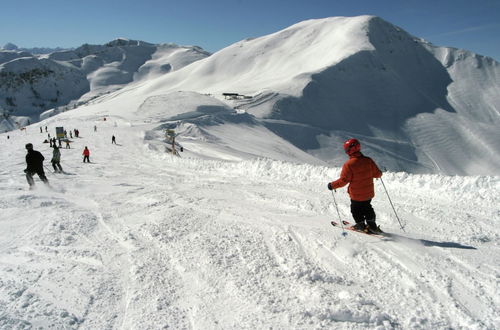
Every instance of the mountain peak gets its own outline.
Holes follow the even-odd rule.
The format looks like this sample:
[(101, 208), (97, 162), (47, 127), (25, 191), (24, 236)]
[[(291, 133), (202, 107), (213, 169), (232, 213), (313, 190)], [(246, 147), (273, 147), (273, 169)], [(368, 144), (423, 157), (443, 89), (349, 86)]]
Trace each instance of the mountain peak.
[(125, 38), (117, 38), (105, 44), (105, 46), (109, 47), (126, 46), (153, 46), (153, 44), (138, 40), (133, 40)]
[(18, 50), (18, 46), (12, 43), (9, 42), (5, 44), (2, 48), (5, 50)]

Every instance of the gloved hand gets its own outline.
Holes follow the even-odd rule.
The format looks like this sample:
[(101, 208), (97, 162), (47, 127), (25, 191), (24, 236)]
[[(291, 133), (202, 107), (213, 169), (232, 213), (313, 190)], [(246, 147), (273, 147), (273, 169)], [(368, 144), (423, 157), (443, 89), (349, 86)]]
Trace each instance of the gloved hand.
[(329, 182), (327, 186), (329, 190), (333, 190), (333, 188), (331, 184), (331, 181), (330, 184)]

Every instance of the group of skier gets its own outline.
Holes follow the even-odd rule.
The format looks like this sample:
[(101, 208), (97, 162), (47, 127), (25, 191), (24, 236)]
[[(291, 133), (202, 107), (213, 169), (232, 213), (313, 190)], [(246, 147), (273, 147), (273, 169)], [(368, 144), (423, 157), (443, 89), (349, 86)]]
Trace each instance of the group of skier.
[[(40, 152), (34, 149), (32, 143), (27, 143), (25, 147), (27, 151), (26, 158), (26, 169), (24, 170), (30, 189), (34, 188), (35, 184), (33, 176), (37, 174), (42, 182), (48, 184), (49, 182), (45, 174), (43, 162), (44, 162), (45, 158)], [(55, 137), (50, 140), (50, 146), (53, 150), (51, 163), (55, 173), (63, 173), (63, 169), (60, 163), (61, 159), (61, 154), (60, 150), (61, 146), (60, 139), (58, 147)], [(86, 145), (82, 153), (84, 163), (86, 162), (90, 163), (90, 150)], [(116, 138), (113, 134), (112, 139), (112, 144), (116, 144)], [(79, 131), (75, 129), (75, 136), (79, 136)], [(40, 126), (40, 132), (43, 132), (42, 128)], [(47, 127), (44, 128), (47, 132)]]
[[(45, 174), (43, 163), (45, 157), (38, 151), (33, 149), (33, 143), (29, 143), (25, 145), (27, 151), (26, 160), (27, 168), (23, 171), (26, 173), (26, 177), (31, 189), (34, 187), (34, 181), (33, 177), (35, 173), (38, 175), (42, 182), (48, 185), (48, 180)], [(56, 144), (52, 144), (53, 152), (51, 163), (55, 173), (63, 173), (63, 169), (60, 163), (61, 157), (60, 148)], [(87, 146), (86, 146), (82, 154), (84, 157), (82, 162), (90, 162), (89, 155), (90, 157), (90, 151)]]

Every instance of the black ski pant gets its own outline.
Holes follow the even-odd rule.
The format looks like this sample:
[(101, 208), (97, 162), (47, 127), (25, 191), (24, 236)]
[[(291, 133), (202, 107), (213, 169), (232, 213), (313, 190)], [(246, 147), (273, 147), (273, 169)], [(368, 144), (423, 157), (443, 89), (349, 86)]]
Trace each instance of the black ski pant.
[(86, 161), (90, 163), (89, 156), (84, 156), (83, 160), (84, 164)]
[(58, 172), (58, 169), (61, 173), (63, 171), (62, 168), (61, 164), (60, 166), (60, 161), (52, 161), (52, 165), (53, 167), (55, 172)]
[(351, 200), (351, 212), (354, 219), (356, 223), (367, 223), (372, 222), (374, 223), (376, 219), (376, 215), (374, 210), (371, 204), (371, 199), (366, 201), (359, 201)]
[(38, 175), (42, 182), (48, 184), (48, 179), (47, 179), (43, 170), (43, 169), (32, 172), (33, 171), (26, 171), (26, 177), (28, 182), (30, 186), (33, 186), (35, 184), (34, 181), (33, 175), (36, 174)]

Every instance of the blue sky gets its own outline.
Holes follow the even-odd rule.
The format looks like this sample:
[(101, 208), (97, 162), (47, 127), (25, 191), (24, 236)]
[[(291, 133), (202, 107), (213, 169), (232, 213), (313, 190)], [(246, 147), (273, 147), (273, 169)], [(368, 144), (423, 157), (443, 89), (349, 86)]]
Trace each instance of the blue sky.
[(402, 28), (411, 34), (425, 39), (439, 46), (448, 46), (465, 49), (500, 60), (500, 0), (386, 0), (306, 0), (302, 1), (294, 0), (175, 0), (89, 0), (83, 1), (61, 0), (28, 0), (22, 1), (0, 0), (0, 45), (11, 42), (21, 47), (77, 47), (84, 43), (101, 44), (122, 37), (156, 43), (174, 43), (182, 45), (197, 45), (209, 51), (214, 52), (242, 39), (261, 36), (272, 33), (303, 20), (336, 16), (376, 15)]

